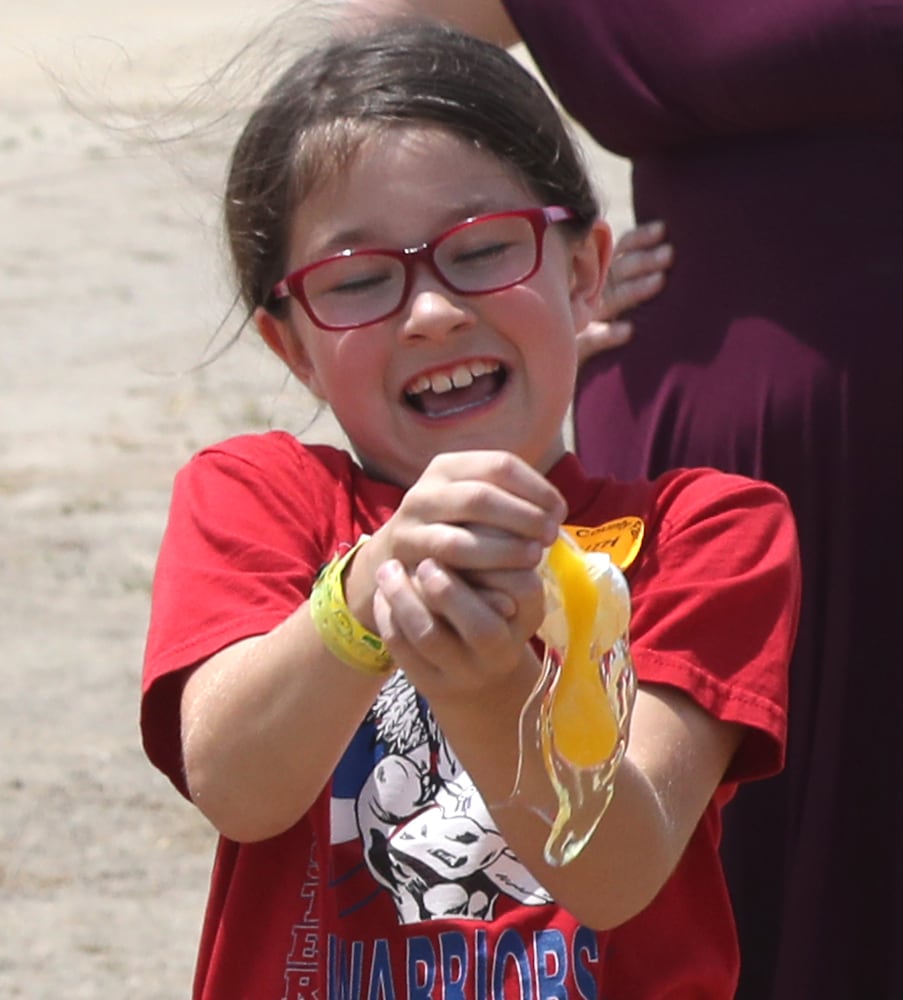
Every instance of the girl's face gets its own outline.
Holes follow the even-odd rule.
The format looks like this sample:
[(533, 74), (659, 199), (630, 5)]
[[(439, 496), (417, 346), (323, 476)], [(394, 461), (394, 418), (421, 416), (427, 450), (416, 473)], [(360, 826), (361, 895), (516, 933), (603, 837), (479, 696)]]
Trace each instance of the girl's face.
[[(459, 450), (500, 449), (516, 453), (543, 473), (564, 453), (563, 423), (573, 392), (577, 366), (575, 335), (592, 318), (610, 253), (610, 232), (601, 222), (587, 237), (576, 240), (560, 225), (551, 225), (544, 234), (542, 267), (528, 280), (504, 290), (481, 295), (461, 295), (446, 288), (424, 262), (415, 266), (409, 297), (399, 312), (374, 324), (337, 332), (318, 328), (294, 298), (283, 320), (259, 308), (255, 317), (264, 338), (308, 388), (331, 407), (366, 471), (375, 477), (406, 487), (414, 482), (435, 454)], [(323, 185), (300, 205), (292, 222), (288, 273), (346, 249), (399, 249), (420, 246), (470, 216), (535, 207), (538, 203), (524, 182), (502, 162), (440, 129), (404, 128), (367, 139), (342, 176)]]

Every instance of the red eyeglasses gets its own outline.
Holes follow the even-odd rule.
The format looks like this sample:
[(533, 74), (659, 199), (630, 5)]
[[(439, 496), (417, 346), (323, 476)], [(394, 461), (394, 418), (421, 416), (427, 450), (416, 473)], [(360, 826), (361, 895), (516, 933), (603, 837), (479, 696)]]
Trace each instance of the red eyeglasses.
[(426, 244), (404, 249), (347, 250), (296, 270), (275, 285), (271, 296), (278, 301), (294, 296), (317, 326), (325, 330), (340, 331), (377, 323), (399, 312), (405, 305), (412, 287), (415, 264), (422, 260), (448, 289), (458, 294), (479, 295), (504, 290), (530, 278), (541, 266), (544, 233), (550, 224), (575, 219), (575, 212), (565, 207), (551, 206), (488, 214), (466, 220), (445, 231)]

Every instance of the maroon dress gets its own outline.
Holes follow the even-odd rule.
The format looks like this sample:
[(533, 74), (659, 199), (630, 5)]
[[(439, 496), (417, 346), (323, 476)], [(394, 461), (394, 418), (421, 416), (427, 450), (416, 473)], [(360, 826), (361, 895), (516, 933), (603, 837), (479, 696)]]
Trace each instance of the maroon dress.
[(804, 600), (797, 650), (792, 664), (788, 761), (782, 776), (747, 787), (727, 810), (723, 855), (736, 908), (744, 965), (740, 996), (746, 1000), (898, 1000), (903, 994), (903, 543), (898, 517), (903, 510), (903, 0), (761, 0), (741, 3), (698, 0), (504, 0), (538, 65), (569, 111), (604, 147), (632, 159), (636, 218), (664, 218), (677, 256), (664, 293), (635, 313), (636, 337), (622, 349), (597, 356), (581, 372), (575, 411), (577, 449), (589, 471), (629, 478), (680, 466), (710, 465), (770, 480), (787, 492), (798, 520), (803, 556)]

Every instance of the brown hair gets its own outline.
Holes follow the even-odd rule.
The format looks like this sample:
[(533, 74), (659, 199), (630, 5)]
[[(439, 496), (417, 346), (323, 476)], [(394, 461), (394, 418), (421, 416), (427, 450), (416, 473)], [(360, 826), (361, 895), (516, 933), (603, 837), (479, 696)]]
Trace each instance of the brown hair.
[(598, 205), (577, 146), (552, 101), (534, 77), (505, 50), (444, 26), (407, 22), (391, 24), (375, 32), (334, 39), (297, 59), (266, 93), (238, 139), (230, 161), (225, 200), (226, 229), (240, 297), (249, 311), (269, 303), (272, 286), (284, 276), (290, 225), (295, 210), (323, 178), (341, 167), (364, 140), (379, 129), (420, 123), (439, 127), (498, 156), (519, 174), (543, 204), (565, 204), (575, 212), (579, 229), (589, 228), (598, 213)]

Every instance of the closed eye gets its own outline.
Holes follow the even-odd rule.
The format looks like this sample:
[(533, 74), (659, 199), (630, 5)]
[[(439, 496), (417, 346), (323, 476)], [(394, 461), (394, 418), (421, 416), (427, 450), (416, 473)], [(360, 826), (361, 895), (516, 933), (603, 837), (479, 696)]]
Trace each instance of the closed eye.
[(485, 262), (491, 262), (501, 257), (513, 247), (513, 242), (498, 242), (474, 247), (456, 254), (451, 262), (455, 266), (466, 267), (472, 265), (478, 265)]
[(392, 279), (388, 273), (381, 274), (363, 275), (347, 279), (329, 287), (321, 289), (318, 294), (325, 295), (349, 295), (362, 294), (382, 287)]
[(349, 298), (377, 294), (390, 287), (403, 275), (396, 261), (376, 255), (363, 254), (344, 257), (325, 263), (307, 274), (306, 294), (315, 298)]

